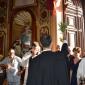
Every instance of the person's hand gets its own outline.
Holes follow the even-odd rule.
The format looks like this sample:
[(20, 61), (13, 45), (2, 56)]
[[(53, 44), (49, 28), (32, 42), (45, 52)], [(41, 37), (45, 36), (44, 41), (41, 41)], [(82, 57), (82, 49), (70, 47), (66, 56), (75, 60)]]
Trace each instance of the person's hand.
[(12, 66), (9, 64), (7, 64), (6, 68), (9, 69), (11, 69)]
[(19, 70), (17, 74), (18, 75), (19, 75), (20, 77), (21, 73)]
[(18, 71), (17, 75), (21, 76), (20, 75), (24, 72), (22, 71)]

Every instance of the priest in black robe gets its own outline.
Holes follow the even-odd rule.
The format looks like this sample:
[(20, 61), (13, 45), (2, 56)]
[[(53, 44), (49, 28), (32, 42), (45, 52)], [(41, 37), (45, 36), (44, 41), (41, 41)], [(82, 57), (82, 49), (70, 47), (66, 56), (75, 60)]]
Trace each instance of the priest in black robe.
[(50, 36), (48, 35), (43, 35), (42, 37), (41, 35), (40, 41), (43, 48), (43, 52), (36, 57), (32, 59), (31, 57), (30, 59), (28, 73), (27, 84), (25, 85), (69, 85), (69, 80), (68, 76), (67, 67), (65, 60), (62, 54), (62, 53), (55, 54), (55, 53), (51, 51), (51, 49), (52, 43), (51, 45), (52, 40)]

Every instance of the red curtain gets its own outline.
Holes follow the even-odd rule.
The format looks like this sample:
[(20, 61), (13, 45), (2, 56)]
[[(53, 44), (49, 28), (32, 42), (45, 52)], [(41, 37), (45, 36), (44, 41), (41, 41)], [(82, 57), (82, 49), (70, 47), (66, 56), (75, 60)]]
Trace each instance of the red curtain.
[(53, 1), (55, 0), (47, 0), (46, 2), (47, 6), (46, 4), (48, 10), (53, 10), (54, 6)]
[(56, 9), (54, 7), (54, 2), (57, 0), (47, 0), (46, 3), (47, 9), (50, 11), (51, 15), (55, 15)]

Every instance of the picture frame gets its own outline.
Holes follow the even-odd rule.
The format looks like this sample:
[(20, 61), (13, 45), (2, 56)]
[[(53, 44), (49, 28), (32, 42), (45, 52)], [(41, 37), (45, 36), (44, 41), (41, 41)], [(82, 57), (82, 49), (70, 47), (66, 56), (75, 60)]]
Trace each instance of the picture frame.
[(25, 6), (35, 6), (37, 4), (36, 0), (13, 0), (13, 8), (15, 8)]
[(40, 32), (40, 36), (47, 35), (49, 34), (49, 30), (48, 26), (43, 26), (42, 28), (41, 26)]

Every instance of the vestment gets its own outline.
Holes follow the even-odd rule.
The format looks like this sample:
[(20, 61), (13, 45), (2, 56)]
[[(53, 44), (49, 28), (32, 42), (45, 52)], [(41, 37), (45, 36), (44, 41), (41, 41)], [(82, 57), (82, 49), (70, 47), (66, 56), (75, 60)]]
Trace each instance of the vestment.
[(27, 84), (25, 85), (69, 85), (69, 83), (68, 78), (69, 80), (67, 70), (66, 63), (63, 58), (62, 56), (63, 55), (59, 53), (57, 56), (54, 52), (50, 51), (45, 51), (43, 52), (36, 57), (32, 59), (31, 57), (29, 64), (29, 68), (28, 72), (29, 74), (27, 80)]
[(25, 54), (22, 58), (22, 65), (25, 69), (24, 81), (23, 85), (27, 85), (26, 84), (28, 73), (29, 61), (30, 57), (32, 56), (31, 52), (29, 52), (25, 53)]
[(20, 75), (18, 75), (18, 72), (20, 68), (21, 64), (21, 58), (17, 56), (16, 55), (13, 59), (13, 61), (11, 62), (9, 57), (7, 57), (1, 62), (0, 63), (1, 64), (10, 64), (12, 67), (9, 69), (7, 69), (7, 78), (9, 85), (19, 85), (20, 83)]

